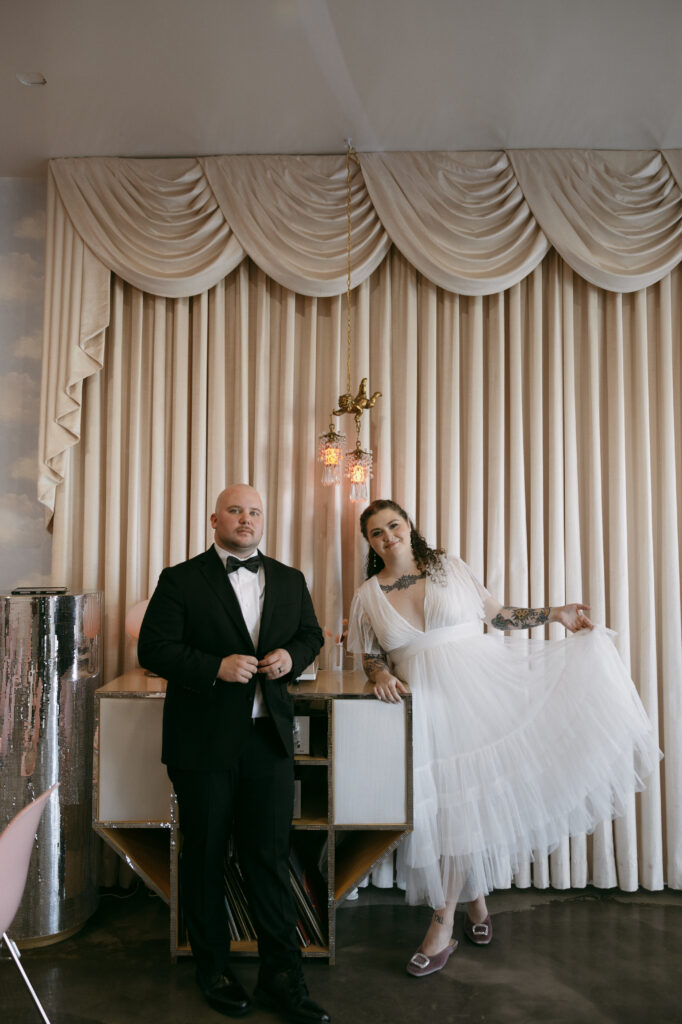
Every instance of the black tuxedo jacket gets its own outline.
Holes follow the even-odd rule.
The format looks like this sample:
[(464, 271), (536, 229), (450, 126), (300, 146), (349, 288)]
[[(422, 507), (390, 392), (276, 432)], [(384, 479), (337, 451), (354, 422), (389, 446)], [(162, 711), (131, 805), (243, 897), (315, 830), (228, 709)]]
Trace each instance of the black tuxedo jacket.
[(177, 769), (219, 771), (228, 769), (235, 760), (252, 727), (251, 714), (257, 676), (248, 684), (225, 682), (216, 678), (222, 657), (232, 654), (250, 654), (260, 658), (275, 648), (286, 648), (292, 659), (292, 672), (278, 680), (260, 679), (264, 700), (281, 740), (283, 751), (293, 757), (293, 703), (286, 688), (315, 657), (324, 643), (303, 573), (264, 555), (265, 588), (257, 651), (253, 646), (238, 601), (214, 546), (195, 558), (163, 570), (144, 617), (137, 650), (140, 664), (168, 681), (163, 720), (162, 761)]

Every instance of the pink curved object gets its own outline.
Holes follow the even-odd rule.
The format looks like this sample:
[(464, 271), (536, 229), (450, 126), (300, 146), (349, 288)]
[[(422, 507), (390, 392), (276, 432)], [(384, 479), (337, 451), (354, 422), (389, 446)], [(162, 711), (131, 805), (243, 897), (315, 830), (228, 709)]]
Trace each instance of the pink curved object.
[(57, 782), (35, 800), (18, 813), (9, 823), (0, 835), (0, 933), (41, 1014), (43, 1021), (49, 1023), (47, 1016), (25, 973), (21, 964), (19, 951), (6, 933), (18, 910), (23, 894), (37, 829), (46, 804), (50, 796), (59, 787)]
[(0, 889), (0, 933), (6, 932), (11, 924), (17, 912), (23, 894), (36, 832), (46, 803), (52, 793), (58, 787), (57, 783), (20, 811), (9, 823), (0, 835), (0, 878), (2, 882)]
[(127, 634), (134, 639), (138, 639), (143, 618), (149, 603), (149, 599), (145, 599), (132, 606), (128, 611), (125, 618), (125, 629)]

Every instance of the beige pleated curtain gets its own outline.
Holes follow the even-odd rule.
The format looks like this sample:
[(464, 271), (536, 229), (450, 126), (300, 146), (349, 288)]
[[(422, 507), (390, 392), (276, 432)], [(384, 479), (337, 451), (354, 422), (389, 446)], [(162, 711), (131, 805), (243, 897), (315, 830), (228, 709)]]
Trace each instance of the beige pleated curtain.
[[(463, 556), (499, 598), (516, 605), (589, 601), (594, 618), (617, 631), (616, 643), (658, 728), (665, 757), (660, 772), (623, 819), (528, 866), (516, 883), (564, 886), (682, 887), (682, 659), (679, 546), (682, 475), (681, 366), (682, 156), (678, 153), (523, 152), (504, 154), (363, 154), (353, 174), (353, 385), (364, 375), (383, 395), (363, 425), (363, 442), (375, 449), (376, 469), (371, 496), (393, 496), (408, 508), (429, 540)], [(59, 160), (50, 164), (40, 495), (53, 517), (53, 582), (105, 591), (106, 674), (109, 678), (135, 663), (134, 645), (122, 629), (126, 609), (151, 593), (161, 568), (205, 549), (214, 497), (227, 481), (250, 480), (266, 503), (265, 551), (305, 571), (322, 627), (336, 634), (362, 575), (363, 549), (348, 491), (321, 487), (316, 459), (317, 439), (345, 382), (346, 159), (334, 157), (224, 157), (177, 161)]]

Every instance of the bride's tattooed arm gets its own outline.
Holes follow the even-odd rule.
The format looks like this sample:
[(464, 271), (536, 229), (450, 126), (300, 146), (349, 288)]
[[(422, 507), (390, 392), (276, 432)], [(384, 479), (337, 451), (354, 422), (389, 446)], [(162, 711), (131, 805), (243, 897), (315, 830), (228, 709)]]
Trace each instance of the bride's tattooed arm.
[(390, 674), (390, 670), (385, 660), (378, 656), (362, 654), (362, 665), (366, 675), (373, 682), (375, 681), (374, 677), (377, 672), (384, 671)]
[(363, 668), (369, 680), (373, 684), (376, 697), (381, 701), (393, 703), (400, 703), (402, 695), (409, 692), (404, 683), (394, 675), (383, 657), (374, 655), (363, 654), (362, 659)]
[(501, 630), (530, 628), (543, 625), (549, 621), (551, 612), (550, 607), (536, 609), (528, 608), (502, 607), (490, 622), (494, 627)]

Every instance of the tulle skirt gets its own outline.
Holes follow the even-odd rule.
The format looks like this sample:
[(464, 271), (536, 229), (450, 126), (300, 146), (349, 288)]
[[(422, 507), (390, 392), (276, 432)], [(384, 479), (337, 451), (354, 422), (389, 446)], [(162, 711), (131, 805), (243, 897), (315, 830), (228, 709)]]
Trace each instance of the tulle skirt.
[(413, 696), (414, 777), (414, 831), (400, 847), (398, 871), (406, 879), (406, 901), (440, 907), (450, 899), (470, 900), (495, 888), (508, 887), (519, 865), (537, 853), (549, 853), (564, 837), (593, 831), (599, 822), (623, 814), (633, 793), (641, 789), (661, 757), (653, 727), (607, 631), (598, 626), (558, 641), (495, 639), (468, 625), (434, 630), (390, 655), (395, 673), (409, 682)]

